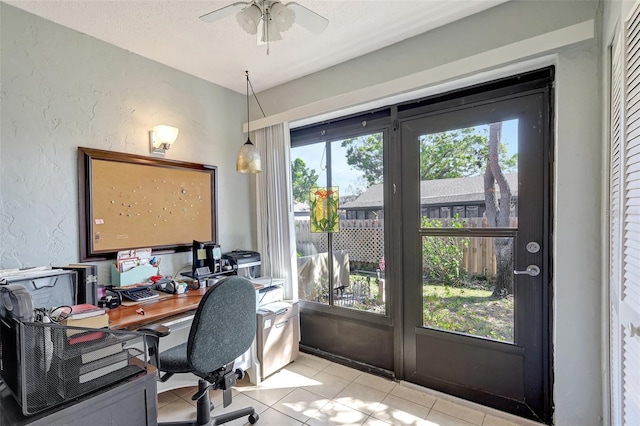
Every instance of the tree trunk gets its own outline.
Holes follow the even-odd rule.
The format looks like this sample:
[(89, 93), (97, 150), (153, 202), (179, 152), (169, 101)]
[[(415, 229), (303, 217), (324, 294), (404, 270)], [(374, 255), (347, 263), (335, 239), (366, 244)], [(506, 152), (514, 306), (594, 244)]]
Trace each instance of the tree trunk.
[[(509, 227), (511, 212), (510, 206), (511, 198), (511, 191), (499, 163), (499, 148), (502, 123), (491, 123), (489, 127), (489, 155), (484, 177), (485, 191), (486, 214), (490, 227)], [(512, 241), (508, 238), (495, 238), (496, 266), (496, 285), (493, 293), (493, 297), (503, 297), (513, 293), (513, 270)], [(496, 182), (500, 191), (500, 199), (496, 198)]]
[(510, 294), (513, 294), (513, 271), (512, 240), (509, 238), (495, 238), (496, 268), (496, 284), (492, 296), (503, 298)]

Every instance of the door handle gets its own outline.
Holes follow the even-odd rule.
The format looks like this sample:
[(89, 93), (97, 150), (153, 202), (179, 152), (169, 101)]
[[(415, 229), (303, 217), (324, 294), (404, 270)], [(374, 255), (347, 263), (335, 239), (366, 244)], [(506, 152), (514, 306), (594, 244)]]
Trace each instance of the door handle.
[(516, 275), (521, 275), (538, 276), (541, 272), (540, 268), (536, 265), (530, 265), (525, 269), (527, 270), (521, 271), (515, 270), (512, 272)]

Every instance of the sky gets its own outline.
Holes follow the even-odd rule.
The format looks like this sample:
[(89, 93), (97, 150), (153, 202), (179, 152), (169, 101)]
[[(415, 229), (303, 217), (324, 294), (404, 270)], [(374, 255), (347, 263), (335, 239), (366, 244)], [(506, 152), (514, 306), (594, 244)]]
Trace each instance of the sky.
[[(340, 196), (357, 194), (366, 189), (367, 185), (362, 173), (358, 170), (353, 168), (347, 164), (346, 154), (347, 149), (341, 147), (341, 141), (336, 141), (332, 143), (332, 159), (333, 163), (332, 176), (333, 184), (339, 186), (340, 190)], [(314, 169), (319, 176), (318, 185), (322, 186), (326, 184), (326, 154), (324, 151), (324, 144), (317, 144), (294, 148), (291, 150), (291, 161), (300, 158), (305, 162), (308, 169)], [(510, 157), (517, 152), (517, 135), (518, 119), (513, 120), (504, 121), (502, 127), (502, 142), (507, 148), (507, 156)], [(488, 136), (488, 125), (483, 126), (476, 126), (476, 130), (480, 133)]]

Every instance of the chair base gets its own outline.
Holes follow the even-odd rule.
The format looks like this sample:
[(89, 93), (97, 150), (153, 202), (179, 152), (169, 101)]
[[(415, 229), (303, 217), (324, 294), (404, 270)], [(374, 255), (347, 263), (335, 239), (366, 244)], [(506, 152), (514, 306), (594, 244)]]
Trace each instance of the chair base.
[(247, 416), (250, 424), (254, 424), (259, 420), (259, 416), (253, 407), (248, 407), (212, 417), (210, 413), (213, 409), (207, 388), (208, 386), (206, 380), (200, 379), (198, 385), (199, 389), (198, 392), (205, 391), (203, 396), (197, 400), (197, 418), (193, 421), (183, 421), (158, 423), (159, 426), (213, 426), (220, 425), (227, 422)]

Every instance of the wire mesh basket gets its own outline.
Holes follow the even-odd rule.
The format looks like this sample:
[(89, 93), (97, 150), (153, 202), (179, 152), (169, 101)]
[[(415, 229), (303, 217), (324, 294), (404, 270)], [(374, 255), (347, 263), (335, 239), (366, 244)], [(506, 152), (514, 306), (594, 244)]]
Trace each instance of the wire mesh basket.
[(146, 343), (143, 334), (133, 332), (75, 327), (67, 327), (50, 323), (24, 322), (13, 319), (0, 319), (0, 375), (20, 405), (25, 415), (30, 415), (117, 383), (136, 375), (146, 372)]

